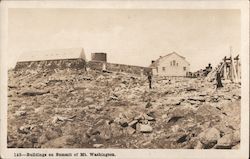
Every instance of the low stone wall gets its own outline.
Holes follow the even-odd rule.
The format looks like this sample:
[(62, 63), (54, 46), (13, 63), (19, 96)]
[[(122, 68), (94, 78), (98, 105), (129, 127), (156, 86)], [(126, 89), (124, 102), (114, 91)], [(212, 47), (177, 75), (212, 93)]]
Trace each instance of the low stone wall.
[(37, 70), (41, 69), (48, 70), (61, 69), (59, 70), (66, 69), (85, 69), (86, 65), (86, 64), (85, 60), (81, 59), (64, 59), (62, 60), (53, 60), (39, 61), (21, 62), (17, 62), (17, 63), (14, 69), (16, 71), (25, 69), (32, 70)]
[(134, 74), (141, 75), (141, 74), (145, 75), (148, 73), (146, 72), (151, 72), (152, 70), (151, 68), (147, 67), (135, 66), (131, 65), (119, 64), (111, 63), (107, 63), (99, 61), (89, 61), (87, 65), (90, 69), (99, 70), (103, 70), (103, 65), (107, 64), (106, 65), (106, 70), (108, 71), (117, 72), (121, 72)]
[(94, 70), (98, 70), (101, 71), (103, 67), (103, 62), (97, 61), (90, 61), (88, 62), (87, 63), (87, 67)]
[(90, 68), (90, 69), (102, 71), (103, 69), (104, 64), (106, 64), (106, 69), (107, 71), (116, 72), (121, 72), (134, 74), (141, 75), (146, 75), (148, 71), (149, 72), (153, 71), (152, 70), (151, 68), (138, 66), (119, 64), (109, 63), (98, 61), (90, 61), (86, 63), (83, 59), (68, 59), (66, 60), (56, 60), (38, 61), (22, 62), (18, 62), (15, 67), (14, 69), (15, 71), (22, 70), (53, 70), (57, 69), (61, 70), (66, 69), (74, 69), (78, 70), (83, 69), (85, 70), (86, 67)]

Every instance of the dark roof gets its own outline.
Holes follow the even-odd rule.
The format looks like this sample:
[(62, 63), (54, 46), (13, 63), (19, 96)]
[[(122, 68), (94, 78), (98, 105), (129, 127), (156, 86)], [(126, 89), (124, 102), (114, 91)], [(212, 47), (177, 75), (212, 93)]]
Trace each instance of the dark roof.
[(154, 60), (156, 61), (149, 65), (151, 66), (148, 67), (156, 67), (157, 63), (158, 65), (159, 60), (169, 56), (175, 54), (185, 60), (185, 57), (182, 56), (175, 52), (174, 52), (167, 54), (168, 55), (161, 56), (156, 60)]

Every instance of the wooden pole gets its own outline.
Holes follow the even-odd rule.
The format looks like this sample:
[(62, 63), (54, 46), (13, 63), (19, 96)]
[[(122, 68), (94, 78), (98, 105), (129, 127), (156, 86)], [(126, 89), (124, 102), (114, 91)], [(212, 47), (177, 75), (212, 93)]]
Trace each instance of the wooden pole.
[(236, 68), (234, 63), (234, 59), (232, 57), (232, 67), (233, 71), (231, 72), (233, 72), (234, 82), (238, 83), (238, 77), (236, 72)]
[(228, 78), (227, 70), (226, 57), (224, 59), (224, 79), (227, 80)]

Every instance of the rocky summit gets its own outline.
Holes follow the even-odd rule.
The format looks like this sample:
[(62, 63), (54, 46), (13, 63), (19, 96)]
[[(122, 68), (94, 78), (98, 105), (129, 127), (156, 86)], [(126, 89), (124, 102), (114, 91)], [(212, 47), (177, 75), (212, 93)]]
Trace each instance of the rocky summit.
[(149, 89), (147, 77), (125, 73), (106, 72), (91, 70), (85, 72), (80, 70), (76, 71), (62, 70), (50, 72), (41, 70), (34, 71), (17, 71), (11, 70), (7, 73), (9, 78), (8, 85), (8, 129), (7, 142), (9, 148), (129, 148), (174, 149), (236, 149), (240, 147), (240, 85), (226, 81), (222, 81), (224, 87), (220, 89), (216, 90), (212, 82), (209, 82), (202, 78), (179, 78), (169, 77), (165, 78), (153, 77), (152, 84), (153, 88)]

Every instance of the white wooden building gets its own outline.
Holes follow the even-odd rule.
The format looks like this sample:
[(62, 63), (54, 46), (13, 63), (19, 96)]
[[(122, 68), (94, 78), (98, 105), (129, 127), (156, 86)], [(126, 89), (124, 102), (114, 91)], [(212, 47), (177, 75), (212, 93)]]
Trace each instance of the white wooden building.
[(153, 75), (166, 76), (187, 76), (189, 71), (190, 71), (190, 64), (184, 57), (180, 55), (175, 52), (172, 52), (172, 53), (162, 56), (156, 60), (151, 63), (150, 67), (152, 68), (153, 74)]

